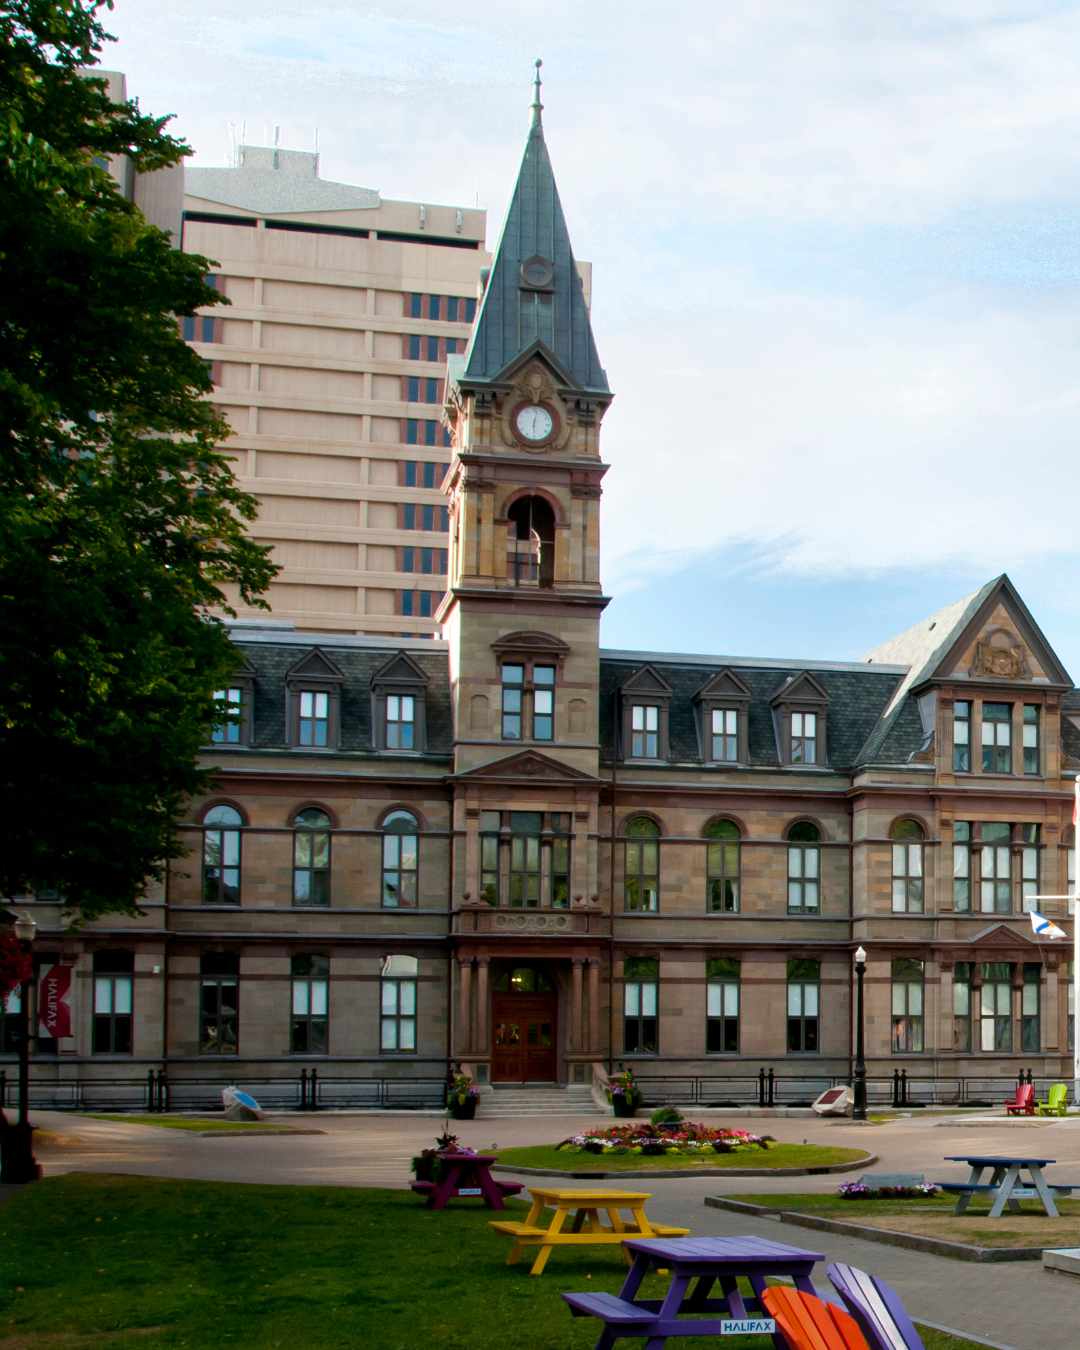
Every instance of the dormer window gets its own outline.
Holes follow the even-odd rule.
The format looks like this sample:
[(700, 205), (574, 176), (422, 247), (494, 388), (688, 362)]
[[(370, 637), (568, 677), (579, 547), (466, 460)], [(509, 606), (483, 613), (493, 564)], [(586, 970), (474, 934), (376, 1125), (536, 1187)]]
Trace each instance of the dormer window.
[(383, 665), (372, 678), (372, 714), (373, 740), (376, 749), (389, 752), (414, 753), (425, 749), (426, 735), (426, 698), (428, 678), (423, 668), (404, 652), (398, 652)]
[(336, 749), (340, 741), (340, 702), (344, 678), (340, 669), (317, 647), (295, 665), (286, 676), (289, 739), (293, 746), (315, 750)]
[(791, 717), (790, 754), (790, 763), (812, 765), (817, 763), (817, 716), (813, 713), (792, 712)]
[(659, 752), (659, 706), (654, 704), (632, 704), (631, 709), (631, 757), (657, 759)]
[(325, 748), (329, 743), (329, 695), (326, 691), (312, 690), (300, 690), (298, 694), (299, 702), (298, 745)]
[(699, 689), (695, 697), (701, 754), (705, 763), (720, 766), (728, 766), (748, 762), (748, 713), (751, 696), (751, 690), (733, 670), (724, 670), (713, 676)]
[(828, 696), (823, 686), (807, 671), (784, 680), (771, 699), (781, 763), (792, 767), (805, 768), (824, 767), (827, 763), (826, 727)]
[(624, 757), (632, 760), (647, 761), (666, 760), (669, 756), (669, 708), (672, 692), (671, 687), (652, 667), (643, 667), (632, 675), (623, 685), (620, 691), (622, 710), (622, 740)]
[(211, 729), (210, 742), (215, 745), (232, 746), (251, 745), (253, 698), (255, 671), (246, 660), (226, 684), (214, 691), (215, 719)]

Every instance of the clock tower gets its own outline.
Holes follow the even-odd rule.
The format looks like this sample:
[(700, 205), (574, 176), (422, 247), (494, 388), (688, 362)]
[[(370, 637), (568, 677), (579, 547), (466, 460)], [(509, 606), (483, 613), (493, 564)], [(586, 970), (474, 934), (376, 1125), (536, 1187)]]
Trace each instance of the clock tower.
[(599, 575), (599, 509), (603, 474), (598, 438), (602, 419), (612, 397), (594, 342), (581, 272), (575, 260), (543, 133), (538, 62), (529, 133), (505, 223), (483, 289), (468, 350), (449, 359), (446, 413), (453, 435), (454, 457), (446, 482), (450, 516), (449, 589), (438, 616), (450, 647), (456, 774), (467, 774), (500, 761), (522, 765), (534, 777), (540, 758), (594, 779), (598, 768), (598, 628), (605, 601)]

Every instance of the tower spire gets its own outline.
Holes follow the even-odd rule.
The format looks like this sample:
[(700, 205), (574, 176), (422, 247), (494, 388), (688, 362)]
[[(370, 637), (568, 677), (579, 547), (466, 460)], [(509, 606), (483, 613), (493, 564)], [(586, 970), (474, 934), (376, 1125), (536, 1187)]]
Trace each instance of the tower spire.
[(542, 59), (537, 58), (535, 62), (535, 73), (533, 91), (533, 101), (531, 105), (531, 128), (537, 128), (541, 127), (541, 116), (543, 108), (540, 95), (541, 87), (541, 79), (540, 72), (542, 65)]

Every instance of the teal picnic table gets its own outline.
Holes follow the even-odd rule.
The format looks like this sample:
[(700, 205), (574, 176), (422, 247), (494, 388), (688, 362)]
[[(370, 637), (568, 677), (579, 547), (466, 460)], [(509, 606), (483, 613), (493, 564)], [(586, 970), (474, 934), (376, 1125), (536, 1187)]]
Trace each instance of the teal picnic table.
[[(1054, 1193), (1068, 1195), (1074, 1189), (1073, 1185), (1048, 1183), (1043, 1174), (1043, 1169), (1057, 1160), (1052, 1159), (1015, 1157), (992, 1155), (950, 1155), (944, 1160), (968, 1163), (970, 1173), (967, 1182), (936, 1182), (940, 1189), (957, 1195), (955, 1214), (964, 1214), (975, 1195), (983, 1195), (993, 1200), (988, 1218), (1001, 1218), (1006, 1206), (1013, 1212), (1020, 1212), (1019, 1200), (1038, 1199), (1049, 1217), (1060, 1217), (1054, 1201)], [(983, 1174), (989, 1172), (989, 1181), (983, 1181)]]

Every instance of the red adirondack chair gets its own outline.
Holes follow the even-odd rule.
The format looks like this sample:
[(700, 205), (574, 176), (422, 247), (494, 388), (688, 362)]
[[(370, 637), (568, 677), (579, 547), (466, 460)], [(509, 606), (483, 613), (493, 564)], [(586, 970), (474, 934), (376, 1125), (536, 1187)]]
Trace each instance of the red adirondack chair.
[(1034, 1084), (1025, 1084), (1017, 1087), (1013, 1097), (1004, 1103), (1007, 1115), (1035, 1115), (1036, 1108)]

